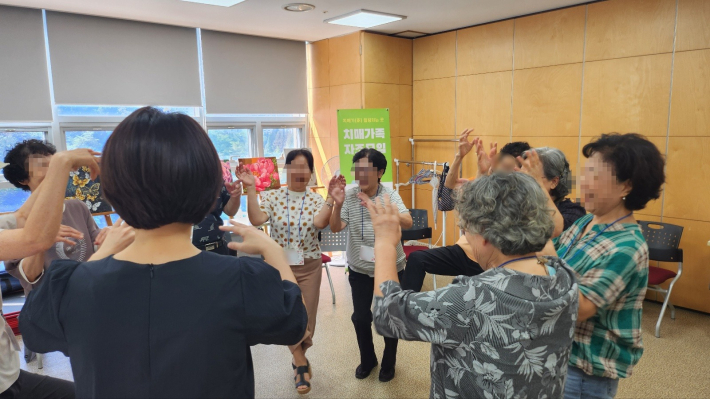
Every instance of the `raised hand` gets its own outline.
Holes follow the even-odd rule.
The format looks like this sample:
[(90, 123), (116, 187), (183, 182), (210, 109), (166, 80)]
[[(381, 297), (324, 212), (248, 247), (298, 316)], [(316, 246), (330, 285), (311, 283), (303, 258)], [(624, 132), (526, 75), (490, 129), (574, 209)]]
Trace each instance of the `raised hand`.
[(334, 176), (330, 181), (328, 185), (328, 193), (334, 200), (337, 205), (343, 205), (345, 198), (345, 187), (346, 185), (344, 176), (340, 175), (338, 176)]
[(466, 129), (460, 134), (459, 138), (458, 151), (458, 157), (463, 158), (474, 148), (475, 140), (472, 142), (468, 141), (469, 136), (473, 131), (473, 129)]
[(238, 182), (242, 184), (244, 188), (254, 187), (255, 183), (255, 179), (251, 171), (247, 168), (240, 164), (236, 171), (236, 175)]
[(135, 238), (135, 230), (120, 218), (114, 223), (114, 225), (108, 228), (108, 232), (97, 252), (90, 258), (90, 261), (98, 260), (118, 253), (122, 251), (132, 244)]
[(225, 185), (231, 197), (240, 197), (243, 193), (242, 182), (238, 181), (225, 183)]
[(98, 235), (94, 241), (94, 245), (99, 246), (101, 246), (103, 243), (111, 228), (107, 227), (102, 229), (101, 229)]
[(384, 241), (390, 245), (395, 246), (399, 243), (401, 238), (400, 213), (396, 204), (391, 203), (388, 193), (381, 198), (375, 198), (374, 203), (365, 193), (359, 193), (358, 196), (362, 205), (368, 209), (377, 241), (380, 242)]
[(57, 235), (56, 242), (61, 242), (72, 246), (77, 244), (77, 242), (70, 239), (73, 238), (77, 240), (81, 240), (84, 235), (77, 230), (69, 226), (64, 225), (60, 225), (60, 227)]
[(101, 154), (92, 150), (84, 148), (85, 149), (78, 149), (67, 151), (63, 151), (56, 154), (57, 159), (63, 160), (69, 164), (72, 170), (76, 170), (84, 166), (88, 167), (90, 171), (90, 177), (93, 181), (99, 175), (100, 171), (99, 163)]
[(529, 175), (535, 179), (540, 185), (548, 191), (551, 190), (549, 186), (551, 182), (545, 180), (544, 169), (542, 162), (539, 157), (539, 154), (533, 149), (526, 151), (527, 156), (524, 160), (523, 157), (517, 157), (518, 162), (523, 166), (519, 168), (516, 167), (516, 171), (520, 171)]
[(484, 147), (483, 142), (480, 138), (476, 138), (474, 141), (476, 148), (478, 168), (478, 175), (488, 175), (492, 172), (493, 162), (497, 154), (497, 142), (491, 143), (490, 148), (488, 152), (486, 152)]
[(242, 237), (244, 241), (240, 242), (232, 242), (228, 243), (228, 247), (233, 250), (240, 251), (252, 255), (261, 255), (263, 256), (270, 251), (280, 251), (281, 247), (273, 240), (262, 231), (252, 226), (249, 226), (230, 220), (231, 225), (227, 226), (220, 226), (220, 230), (227, 232), (231, 232)]

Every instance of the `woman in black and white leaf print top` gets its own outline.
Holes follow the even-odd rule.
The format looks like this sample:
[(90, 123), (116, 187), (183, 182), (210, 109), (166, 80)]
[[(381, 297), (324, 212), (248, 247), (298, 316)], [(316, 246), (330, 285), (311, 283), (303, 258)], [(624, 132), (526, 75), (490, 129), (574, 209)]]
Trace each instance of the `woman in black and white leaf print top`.
[(376, 246), (374, 323), (378, 332), (385, 336), (408, 340), (432, 342), (430, 398), (562, 398), (578, 306), (578, 291), (573, 272), (557, 257), (537, 258), (536, 253), (542, 250), (553, 231), (553, 223), (544, 193), (534, 179), (520, 172), (506, 175), (496, 174), (480, 178), (462, 187), (457, 204), (461, 225), (478, 261), (486, 271), (475, 277), (458, 276), (449, 286), (429, 292), (402, 291), (397, 278), (394, 245), (399, 240), (398, 211), (387, 202), (378, 204), (366, 200), (378, 239)]

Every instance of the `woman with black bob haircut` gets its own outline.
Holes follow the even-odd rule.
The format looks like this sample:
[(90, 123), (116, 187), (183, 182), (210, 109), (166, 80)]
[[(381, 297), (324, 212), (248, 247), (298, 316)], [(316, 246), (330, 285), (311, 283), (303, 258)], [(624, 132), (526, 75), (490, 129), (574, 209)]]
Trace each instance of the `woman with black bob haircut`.
[(579, 219), (557, 239), (553, 240), (556, 252), (575, 272), (579, 287), (579, 309), (565, 390), (565, 399), (588, 398), (613, 398), (616, 394), (619, 378), (628, 378), (643, 354), (642, 331), (642, 307), (648, 281), (648, 247), (633, 213), (644, 208), (650, 200), (659, 198), (662, 185), (665, 181), (663, 157), (655, 145), (639, 134), (605, 134), (583, 147), (583, 154), (587, 159), (581, 175), (581, 192), (584, 205), (589, 214)]
[(217, 154), (205, 131), (190, 117), (180, 114), (168, 114), (147, 106), (134, 112), (118, 125), (105, 145), (102, 160), (102, 179), (105, 196), (125, 222), (135, 228), (135, 241), (117, 255), (99, 250), (88, 262), (56, 261), (48, 271), (45, 283), (30, 294), (22, 313), (20, 322), (25, 344), (38, 353), (60, 351), (70, 357), (78, 397), (254, 397), (254, 377), (249, 345), (261, 344), (289, 345), (299, 342), (306, 331), (307, 317), (300, 290), (278, 244), (254, 228), (236, 224), (222, 229), (241, 235), (243, 243), (229, 243), (229, 248), (263, 256), (264, 260), (246, 257), (238, 258), (198, 250), (190, 242), (192, 225), (200, 222), (211, 209), (222, 185), (221, 169)]

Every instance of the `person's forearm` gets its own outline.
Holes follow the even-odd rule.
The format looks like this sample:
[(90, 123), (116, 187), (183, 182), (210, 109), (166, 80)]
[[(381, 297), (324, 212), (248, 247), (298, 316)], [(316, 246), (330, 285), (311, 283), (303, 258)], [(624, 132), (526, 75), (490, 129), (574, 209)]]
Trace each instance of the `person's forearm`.
[(248, 216), (250, 223), (254, 226), (260, 226), (264, 224), (268, 219), (268, 215), (261, 211), (258, 200), (255, 187), (248, 187), (247, 190), (247, 210)]
[(449, 172), (447, 175), (445, 182), (445, 187), (452, 190), (456, 188), (457, 180), (458, 182), (462, 160), (458, 152), (450, 166)]
[(21, 268), (24, 275), (28, 283), (34, 283), (41, 275), (44, 270), (45, 255), (44, 251), (37, 254), (26, 258), (22, 260), (19, 266)]
[(19, 209), (15, 213), (16, 220), (17, 224), (17, 228), (22, 228), (25, 226), (27, 218), (31, 212), (31, 210), (38, 197), (42, 191), (43, 184), (40, 184)]
[(597, 306), (584, 296), (584, 295), (580, 290), (579, 295), (579, 300), (578, 315), (577, 322), (581, 322), (586, 320), (594, 316), (597, 312)]
[(289, 281), (297, 284), (296, 279), (288, 263), (285, 255), (283, 249), (279, 245), (274, 242), (273, 247), (271, 250), (265, 252), (262, 256), (264, 257), (264, 261), (273, 267), (278, 270), (281, 276), (282, 280)]
[(400, 223), (400, 227), (403, 229), (408, 229), (412, 227), (413, 225), (413, 220), (410, 213), (400, 213), (399, 215)]
[(341, 216), (342, 205), (335, 204), (332, 212), (330, 218), (330, 228), (332, 232), (337, 233), (343, 230), (344, 228)]
[(397, 272), (397, 266), (396, 261), (397, 255), (395, 247), (388, 243), (375, 241), (375, 253), (374, 294), (377, 296), (384, 296), (379, 286), (386, 281), (392, 281), (399, 282)]
[(230, 217), (230, 218), (235, 216), (239, 210), (241, 203), (241, 197), (239, 196), (231, 196), (230, 199), (224, 207), (222, 211)]
[(329, 225), (333, 207), (334, 207), (333, 203), (335, 203), (331, 197), (327, 197), (325, 203), (319, 213), (315, 216), (314, 221), (314, 226), (318, 229), (323, 229)]
[(32, 206), (32, 210), (28, 216), (23, 230), (45, 249), (49, 248), (55, 241), (57, 234), (59, 230), (63, 212), (63, 205), (67, 182), (71, 168), (70, 162), (58, 153), (51, 159), (49, 168), (42, 185), (42, 189), (40, 195), (36, 198), (36, 202)]

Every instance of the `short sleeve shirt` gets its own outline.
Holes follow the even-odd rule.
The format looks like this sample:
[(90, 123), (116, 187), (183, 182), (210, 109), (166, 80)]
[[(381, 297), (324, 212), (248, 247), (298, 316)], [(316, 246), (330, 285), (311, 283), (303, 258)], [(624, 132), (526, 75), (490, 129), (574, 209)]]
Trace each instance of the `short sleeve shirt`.
[(648, 247), (638, 224), (615, 224), (597, 236), (606, 225), (594, 225), (584, 237), (578, 237), (594, 216), (590, 214), (581, 218), (559, 237), (553, 241), (558, 254), (575, 272), (580, 290), (585, 297), (597, 306), (597, 313), (586, 321), (577, 321), (570, 359), (570, 364), (583, 370), (586, 374), (610, 378), (625, 378), (631, 375), (633, 367), (638, 363), (643, 352), (641, 333), (642, 307), (648, 282)]
[(221, 218), (224, 207), (229, 201), (231, 197), (225, 186), (223, 185), (218, 197), (213, 208), (203, 221), (198, 224), (193, 226), (193, 245), (202, 245), (221, 240), (225, 233), (218, 228), (224, 224)]
[[(360, 259), (360, 249), (363, 245), (373, 247), (375, 242), (375, 235), (369, 213), (361, 204), (357, 196), (361, 191), (359, 187), (354, 187), (346, 192), (346, 197), (341, 210), (341, 220), (348, 225), (348, 238), (346, 248), (348, 267), (358, 273), (366, 274), (371, 277), (374, 277), (374, 263)], [(409, 212), (398, 193), (391, 189), (380, 185), (376, 194), (372, 199), (386, 195), (390, 195), (390, 201), (398, 207), (400, 213), (407, 213)], [(404, 269), (406, 262), (405, 254), (401, 243), (397, 243), (397, 270), (400, 271)]]
[[(0, 352), (0, 392), (4, 392), (16, 381), (19, 376), (20, 369), (19, 352), (20, 348), (13, 331), (6, 322), (4, 317), (0, 316)], [(0, 215), (0, 231), (13, 229), (17, 227), (14, 214)], [(0, 294), (0, 312), (2, 309), (2, 297)]]
[(322, 196), (309, 190), (305, 192), (296, 192), (289, 190), (286, 186), (276, 190), (261, 192), (260, 210), (268, 216), (271, 223), (270, 229), (272, 238), (284, 248), (302, 248), (305, 259), (321, 259), (321, 252), (318, 237), (318, 230), (314, 224), (315, 217), (322, 209), (325, 201)]

